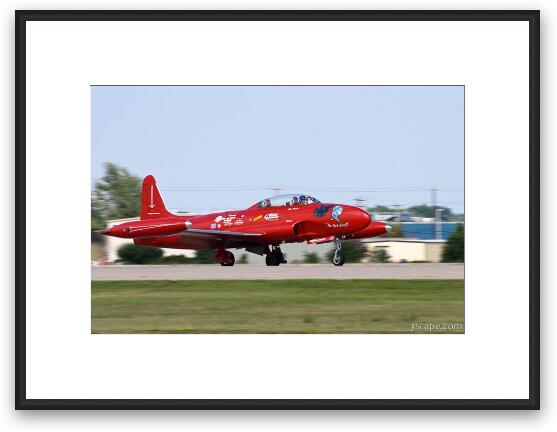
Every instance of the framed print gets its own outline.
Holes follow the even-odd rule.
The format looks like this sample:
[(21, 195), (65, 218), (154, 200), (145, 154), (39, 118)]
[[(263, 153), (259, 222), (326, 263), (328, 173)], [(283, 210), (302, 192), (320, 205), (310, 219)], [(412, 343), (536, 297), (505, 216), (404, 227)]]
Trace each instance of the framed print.
[[(539, 409), (539, 11), (16, 11), (16, 375), (15, 404), (17, 409)], [(509, 203), (522, 210), (518, 216), (504, 213)]]

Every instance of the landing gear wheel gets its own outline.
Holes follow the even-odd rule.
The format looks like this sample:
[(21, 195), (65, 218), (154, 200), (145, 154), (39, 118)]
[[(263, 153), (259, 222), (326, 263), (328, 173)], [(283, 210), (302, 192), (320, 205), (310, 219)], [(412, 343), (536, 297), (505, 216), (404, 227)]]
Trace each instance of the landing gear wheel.
[(333, 255), (332, 262), (335, 266), (342, 266), (345, 262), (345, 257), (343, 252), (342, 251), (338, 251)]
[(275, 255), (276, 253), (276, 260), (277, 260), (279, 264), (286, 264), (287, 262), (279, 246), (277, 246), (273, 252)]
[(227, 251), (226, 253), (228, 261), (229, 262), (221, 262), (221, 266), (233, 266), (235, 262), (235, 258), (232, 252)]
[(282, 264), (287, 263), (281, 250), (279, 246), (273, 246), (271, 252), (266, 255), (266, 265), (269, 266), (279, 266), (282, 262)]
[(277, 266), (280, 264), (280, 260), (279, 262), (275, 253), (271, 253), (267, 255), (265, 261), (267, 266)]
[(341, 249), (342, 247), (341, 242), (339, 238), (335, 238), (334, 242), (335, 246), (335, 250), (334, 254), (332, 258), (332, 263), (336, 266), (342, 266), (345, 262), (345, 258), (344, 254)]

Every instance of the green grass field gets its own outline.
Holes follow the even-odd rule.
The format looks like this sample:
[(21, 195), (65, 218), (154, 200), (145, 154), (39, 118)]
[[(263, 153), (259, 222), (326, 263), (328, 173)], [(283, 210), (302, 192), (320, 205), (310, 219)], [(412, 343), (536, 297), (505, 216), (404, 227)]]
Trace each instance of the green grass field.
[[(464, 324), (464, 280), (210, 280), (200, 281), (92, 281), (92, 333), (412, 333), (411, 324)], [(446, 333), (464, 333), (462, 329)], [(414, 329), (414, 332), (427, 333), (428, 331)]]

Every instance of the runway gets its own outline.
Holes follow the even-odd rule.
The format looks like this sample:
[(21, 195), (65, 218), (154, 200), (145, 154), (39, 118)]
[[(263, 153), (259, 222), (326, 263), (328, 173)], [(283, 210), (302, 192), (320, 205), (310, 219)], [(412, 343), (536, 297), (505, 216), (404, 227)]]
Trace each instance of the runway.
[(434, 263), (414, 264), (406, 263), (404, 264), (346, 264), (341, 267), (336, 267), (330, 264), (316, 264), (282, 265), (278, 267), (268, 267), (264, 265), (236, 265), (232, 267), (223, 267), (219, 265), (101, 265), (91, 267), (91, 280), (234, 280), (246, 280), (265, 279), (270, 280), (293, 279), (464, 279), (464, 264), (444, 264)]

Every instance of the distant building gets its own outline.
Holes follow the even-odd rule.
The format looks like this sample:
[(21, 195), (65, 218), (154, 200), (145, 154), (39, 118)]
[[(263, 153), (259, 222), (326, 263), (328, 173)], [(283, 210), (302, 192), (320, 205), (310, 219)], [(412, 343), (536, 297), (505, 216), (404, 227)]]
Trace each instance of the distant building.
[[(388, 213), (372, 212), (371, 215), (373, 220), (383, 222), (399, 222), (399, 213)], [(414, 220), (410, 212), (402, 211), (400, 214), (400, 222), (411, 222)]]
[(457, 226), (463, 223), (455, 222), (443, 222), (435, 223), (413, 222), (404, 222), (400, 225), (402, 226), (402, 234), (404, 238), (411, 238), (423, 240), (436, 240), (438, 231), (440, 239), (445, 240), (456, 231)]

